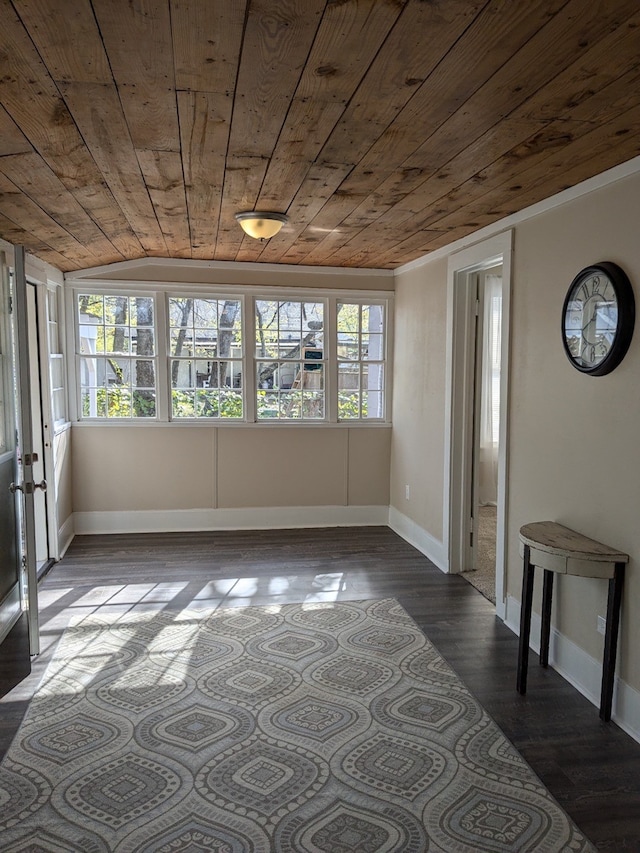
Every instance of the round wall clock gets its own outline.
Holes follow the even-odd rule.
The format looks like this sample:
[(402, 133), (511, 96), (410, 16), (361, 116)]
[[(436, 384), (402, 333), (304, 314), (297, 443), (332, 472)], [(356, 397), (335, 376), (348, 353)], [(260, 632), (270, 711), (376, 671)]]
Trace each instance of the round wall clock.
[(595, 376), (607, 375), (622, 361), (629, 347), (633, 333), (635, 320), (635, 302), (632, 286), (625, 272), (613, 262), (601, 262), (585, 268), (579, 272), (569, 287), (564, 303), (562, 315), (562, 328), (564, 349), (572, 365), (581, 372)]

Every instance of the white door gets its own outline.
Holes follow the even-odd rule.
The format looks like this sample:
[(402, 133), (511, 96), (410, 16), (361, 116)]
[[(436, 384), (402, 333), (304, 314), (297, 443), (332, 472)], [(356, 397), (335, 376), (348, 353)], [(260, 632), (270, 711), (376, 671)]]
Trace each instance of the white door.
[[(14, 423), (8, 422), (11, 430), (17, 437), (12, 449), (14, 477), (7, 490), (13, 502), (13, 516), (20, 518), (19, 532), (14, 533), (14, 544), (12, 548), (20, 557), (22, 571), (19, 572), (20, 594), (22, 606), (27, 609), (30, 653), (35, 656), (40, 650), (39, 635), (36, 548), (36, 532), (35, 493), (46, 490), (46, 481), (33, 479), (38, 470), (39, 457), (33, 446), (33, 425), (31, 405), (31, 383), (27, 287), (25, 275), (25, 255), (23, 247), (15, 247), (13, 288), (8, 326), (13, 339), (13, 348), (9, 347), (6, 351), (7, 368), (3, 388), (5, 401), (9, 401), (8, 408), (17, 409)], [(9, 526), (9, 518), (12, 512), (8, 503), (3, 502), (1, 511), (6, 517), (5, 527)]]
[(14, 382), (10, 314), (10, 301), (8, 268), (4, 261), (4, 253), (0, 253), (0, 642), (5, 637), (20, 615), (20, 557), (21, 553), (19, 517), (16, 496), (10, 489), (17, 477), (17, 451), (13, 386)]
[[(33, 467), (32, 474), (34, 482), (39, 483), (48, 479), (46, 467), (47, 457), (45, 444), (43, 406), (47, 401), (42, 399), (43, 384), (42, 379), (43, 366), (40, 361), (39, 326), (46, 326), (46, 316), (42, 316), (37, 303), (36, 285), (26, 282), (29, 355), (29, 379), (31, 408)], [(36, 489), (33, 494), (34, 502), (36, 546), (35, 555), (38, 574), (47, 566), (51, 552), (48, 519), (48, 490)]]

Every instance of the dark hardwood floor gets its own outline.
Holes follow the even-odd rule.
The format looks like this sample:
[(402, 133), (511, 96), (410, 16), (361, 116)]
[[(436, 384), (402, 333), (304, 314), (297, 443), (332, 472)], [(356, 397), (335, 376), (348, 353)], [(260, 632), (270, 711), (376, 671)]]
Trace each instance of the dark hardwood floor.
[(564, 808), (599, 849), (611, 853), (640, 850), (640, 746), (613, 723), (602, 723), (595, 707), (552, 670), (538, 667), (532, 653), (526, 697), (516, 693), (517, 638), (495, 615), (494, 606), (460, 576), (445, 575), (387, 527), (273, 531), (91, 536), (76, 537), (65, 557), (40, 583), (42, 652), (27, 675), (25, 620), (17, 625), (0, 649), (0, 754), (6, 751), (66, 623), (74, 616), (98, 611), (114, 613), (165, 608), (241, 606), (282, 602), (352, 600), (393, 596), (398, 599), (508, 736)]

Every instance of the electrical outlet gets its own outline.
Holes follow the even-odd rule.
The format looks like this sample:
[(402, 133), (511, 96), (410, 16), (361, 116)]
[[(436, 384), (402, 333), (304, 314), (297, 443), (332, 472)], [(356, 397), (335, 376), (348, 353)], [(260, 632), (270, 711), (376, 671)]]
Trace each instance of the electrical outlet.
[(606, 630), (606, 621), (604, 616), (598, 615), (597, 618), (597, 629), (598, 633), (604, 635)]
[(410, 499), (410, 486), (411, 485), (407, 484), (405, 486), (405, 498), (408, 502)]

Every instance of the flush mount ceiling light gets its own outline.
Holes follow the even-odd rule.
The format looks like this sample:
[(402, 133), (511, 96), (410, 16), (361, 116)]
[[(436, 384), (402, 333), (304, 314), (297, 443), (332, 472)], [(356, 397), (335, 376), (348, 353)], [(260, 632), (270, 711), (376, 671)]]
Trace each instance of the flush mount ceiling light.
[(288, 217), (283, 214), (275, 212), (269, 212), (250, 211), (236, 213), (235, 217), (246, 234), (256, 239), (265, 240), (269, 239), (276, 235), (280, 230), (283, 224), (288, 223)]

